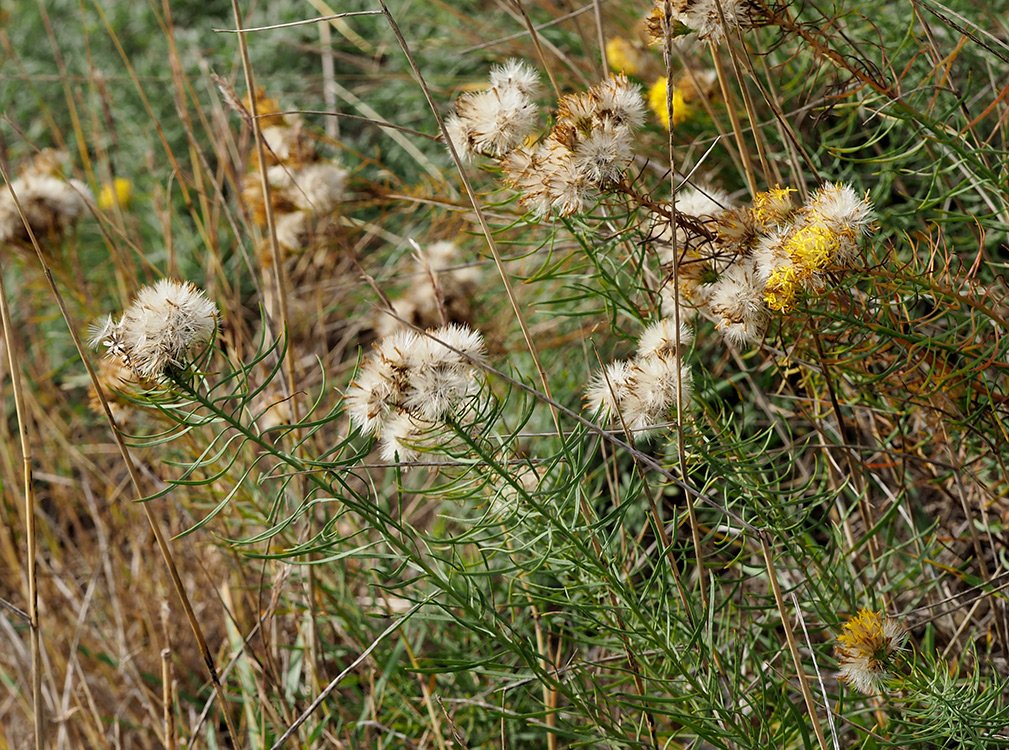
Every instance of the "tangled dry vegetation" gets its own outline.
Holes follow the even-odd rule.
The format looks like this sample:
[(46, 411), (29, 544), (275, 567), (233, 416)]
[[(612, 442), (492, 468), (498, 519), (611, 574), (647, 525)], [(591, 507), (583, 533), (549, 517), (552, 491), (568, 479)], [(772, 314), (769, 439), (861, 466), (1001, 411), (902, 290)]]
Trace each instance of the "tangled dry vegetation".
[(877, 4), (716, 0), (369, 3), (69, 3), (16, 3), (1, 27), (0, 310), (3, 314), (0, 576), (0, 748), (561, 748), (981, 748), (1009, 746), (1009, 339), (1009, 134), (1009, 27), (998, 9), (967, 0)]

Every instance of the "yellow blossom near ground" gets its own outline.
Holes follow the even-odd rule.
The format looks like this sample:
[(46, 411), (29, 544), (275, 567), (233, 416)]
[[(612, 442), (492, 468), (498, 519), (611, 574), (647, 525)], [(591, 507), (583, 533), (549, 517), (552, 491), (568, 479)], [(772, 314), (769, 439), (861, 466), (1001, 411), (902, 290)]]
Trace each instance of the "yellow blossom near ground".
[(643, 53), (639, 50), (629, 41), (622, 37), (613, 37), (607, 41), (605, 49), (607, 63), (611, 71), (631, 76), (636, 76), (640, 74), (646, 62)]
[[(648, 97), (649, 106), (666, 129), (670, 129), (669, 114), (666, 101), (667, 95), (667, 80), (664, 76), (655, 81), (649, 90)], [(688, 120), (693, 115), (693, 109), (685, 100), (683, 92), (678, 86), (674, 86), (672, 97), (672, 125), (677, 126)]]
[(107, 211), (117, 206), (123, 208), (127, 207), (132, 199), (133, 185), (131, 181), (125, 178), (117, 177), (110, 183), (104, 184), (101, 189), (98, 200), (98, 205), (100, 209)]

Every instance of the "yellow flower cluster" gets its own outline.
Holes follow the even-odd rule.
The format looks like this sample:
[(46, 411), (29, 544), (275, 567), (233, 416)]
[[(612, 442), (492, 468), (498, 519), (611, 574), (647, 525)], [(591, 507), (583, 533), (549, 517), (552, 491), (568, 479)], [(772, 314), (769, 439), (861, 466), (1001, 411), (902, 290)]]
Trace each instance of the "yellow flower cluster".
[(770, 309), (779, 312), (787, 312), (793, 307), (797, 293), (801, 285), (801, 281), (795, 267), (791, 265), (782, 265), (773, 270), (765, 285), (764, 292), (764, 301)]
[(755, 343), (764, 335), (770, 311), (787, 313), (794, 309), (801, 292), (821, 288), (827, 270), (840, 270), (857, 259), (859, 235), (872, 231), (870, 200), (843, 183), (824, 183), (800, 207), (793, 199), (794, 189), (778, 186), (755, 194), (750, 206), (733, 206), (730, 197), (710, 188), (685, 190), (676, 199), (677, 211), (691, 218), (676, 229), (690, 270), (682, 272), (672, 293), (684, 307), (707, 310), (726, 339), (734, 344)]
[(763, 228), (767, 228), (779, 223), (789, 216), (794, 210), (790, 195), (796, 191), (792, 188), (776, 186), (770, 190), (756, 193), (753, 199), (752, 208), (752, 215), (756, 223)]
[(839, 648), (872, 656), (876, 655), (886, 645), (883, 635), (883, 627), (884, 619), (880, 614), (863, 607), (857, 614), (843, 625), (842, 631), (837, 640)]
[(783, 248), (790, 262), (776, 267), (770, 275), (765, 288), (765, 300), (771, 309), (781, 312), (789, 312), (800, 288), (818, 272), (824, 269), (840, 247), (840, 237), (820, 222), (800, 227), (788, 236)]
[[(668, 83), (666, 77), (661, 77), (650, 87), (648, 95), (648, 105), (666, 129), (670, 129), (670, 122), (669, 111), (667, 107), (667, 93)], [(672, 126), (678, 126), (692, 117), (694, 108), (687, 103), (683, 89), (677, 85), (673, 87), (672, 100)]]
[(869, 203), (844, 186), (829, 184), (818, 190), (808, 204), (796, 210), (791, 206), (790, 189), (777, 187), (754, 197), (751, 215), (756, 230), (777, 232), (771, 236), (779, 238), (765, 244), (766, 260), (771, 270), (767, 275), (764, 298), (769, 309), (787, 313), (792, 307), (800, 289), (810, 284), (831, 265), (844, 262), (854, 251), (859, 230), (864, 230), (868, 226)]
[(783, 245), (791, 261), (803, 270), (811, 273), (823, 269), (840, 246), (840, 237), (823, 224), (817, 223), (798, 228)]

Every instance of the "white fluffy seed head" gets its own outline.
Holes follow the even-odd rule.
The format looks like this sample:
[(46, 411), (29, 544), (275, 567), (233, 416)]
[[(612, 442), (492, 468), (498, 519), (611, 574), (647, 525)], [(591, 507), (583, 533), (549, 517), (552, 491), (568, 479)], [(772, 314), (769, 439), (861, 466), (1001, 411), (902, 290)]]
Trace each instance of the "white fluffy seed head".
[(402, 376), (390, 363), (380, 356), (374, 356), (360, 370), (357, 377), (348, 390), (345, 400), (345, 405), (352, 423), (367, 434), (379, 435), (392, 408), (402, 400)]
[(301, 167), (294, 175), (291, 197), (295, 205), (300, 209), (314, 215), (328, 214), (345, 198), (346, 170), (332, 163), (322, 162)]
[(458, 156), (465, 162), (470, 160), (475, 155), (471, 123), (452, 113), (445, 121), (445, 127), (448, 137)]
[(416, 461), (419, 456), (420, 443), (425, 433), (431, 427), (407, 412), (395, 412), (386, 422), (383, 428), (380, 445), (380, 455), (384, 461), (398, 461), (407, 463)]
[(692, 380), (690, 372), (677, 357), (639, 356), (633, 360), (612, 362), (594, 377), (586, 391), (586, 408), (603, 422), (616, 427), (626, 427), (636, 439), (642, 439), (664, 428), (677, 401), (677, 393), (681, 393), (684, 405), (689, 401)]
[(533, 183), (534, 168), (538, 162), (538, 155), (541, 149), (517, 148), (502, 158), (501, 165), (507, 184), (521, 192), (526, 192)]
[(448, 296), (454, 287), (460, 295), (465, 294), (467, 298), (472, 298), (475, 286), (481, 281), (483, 274), (479, 266), (475, 264), (462, 264), (463, 259), (457, 245), (450, 241), (442, 241), (432, 244), (427, 251), (427, 258), (431, 268), (439, 274), (439, 279)]
[(551, 190), (550, 195), (550, 206), (561, 216), (569, 216), (582, 212), (592, 192), (590, 187), (591, 183), (581, 174), (575, 165), (566, 165), (553, 175), (553, 179), (549, 185)]
[(527, 97), (535, 96), (539, 92), (540, 86), (539, 74), (530, 66), (523, 61), (513, 58), (500, 65), (493, 67), (490, 73), (490, 80), (492, 88), (501, 89), (514, 88)]
[(859, 197), (851, 187), (842, 183), (826, 183), (816, 191), (802, 211), (802, 217), (808, 221), (819, 222), (835, 235), (838, 241), (831, 262), (837, 264), (849, 264), (858, 253), (857, 237), (870, 233), (872, 227), (873, 207), (867, 196)]
[(665, 359), (679, 356), (679, 348), (689, 345), (692, 339), (692, 331), (681, 321), (678, 330), (679, 336), (677, 341), (677, 327), (673, 318), (662, 318), (648, 325), (639, 337), (637, 352), (639, 357), (657, 357)]
[(608, 423), (621, 411), (621, 405), (625, 402), (634, 389), (633, 370), (630, 362), (623, 360), (617, 360), (605, 366), (603, 370), (596, 374), (590, 383), (585, 394), (586, 407), (589, 412), (597, 415), (603, 422)]
[(673, 319), (665, 318), (648, 325), (639, 338), (637, 354), (633, 360), (612, 362), (595, 375), (586, 390), (586, 408), (607, 424), (628, 429), (637, 440), (663, 429), (669, 420), (670, 411), (679, 401), (685, 405), (689, 399), (691, 390), (691, 373), (681, 360), (677, 339), (681, 347), (690, 342), (692, 335), (690, 330), (681, 324), (678, 330)]
[(357, 376), (346, 393), (345, 404), (352, 423), (368, 434), (381, 435), (386, 422), (405, 399), (409, 383), (408, 373), (414, 362), (424, 355), (418, 350), (422, 347), (415, 332), (400, 329), (378, 342), (373, 353), (362, 365)]
[[(751, 25), (751, 11), (746, 0), (673, 0), (673, 18), (696, 34), (698, 39), (709, 40), (717, 43), (723, 40), (728, 30), (738, 27)], [(725, 23), (722, 23), (723, 15)]]
[(621, 125), (607, 125), (593, 130), (578, 143), (573, 154), (573, 166), (590, 182), (596, 185), (601, 185), (619, 180), (624, 171), (633, 159), (632, 133), (628, 127)]
[(632, 129), (638, 128), (645, 122), (646, 106), (639, 86), (632, 83), (623, 75), (615, 75), (601, 82), (592, 88), (589, 93), (596, 100), (595, 115), (600, 124), (604, 123), (616, 126), (622, 126)]
[(415, 373), (411, 378), (409, 394), (403, 403), (409, 412), (429, 421), (441, 420), (451, 416), (456, 407), (469, 395), (473, 381), (469, 374), (460, 368), (450, 367), (429, 367)]
[(428, 421), (438, 421), (452, 416), (469, 396), (473, 395), (478, 388), (476, 368), (470, 360), (481, 361), (484, 355), (484, 346), (482, 336), (465, 326), (453, 324), (429, 331), (418, 339), (408, 375), (408, 389), (403, 404), (408, 412)]
[[(485, 348), (482, 336), (465, 326), (453, 324), (422, 334), (409, 330), (399, 330), (385, 337), (376, 345), (374, 353), (366, 360), (346, 394), (345, 405), (352, 423), (366, 433), (383, 437), (383, 455), (398, 448), (409, 449), (409, 440), (403, 437), (412, 435), (418, 423), (436, 425), (460, 412), (462, 408), (480, 389), (475, 363), (483, 360)], [(393, 436), (385, 438), (391, 429)]]
[(104, 355), (119, 366), (132, 369), (131, 359), (124, 343), (122, 320), (116, 321), (108, 314), (105, 318), (97, 320), (89, 326), (89, 346), (93, 349), (105, 348)]
[[(472, 367), (470, 360), (480, 363), (485, 359), (485, 343), (481, 334), (462, 324), (450, 324), (429, 332), (431, 337), (438, 340), (441, 344), (435, 342), (436, 346), (446, 354), (441, 356), (450, 357), (450, 361), (457, 362), (468, 369)], [(456, 352), (450, 350), (457, 350), (464, 356), (460, 357)]]
[(5, 185), (0, 194), (0, 243), (8, 242), (21, 234), (23, 230), (23, 225), (20, 217), (12, 200), (11, 201)]
[(111, 314), (90, 324), (88, 331), (88, 340), (89, 346), (93, 349), (97, 349), (103, 346), (111, 348), (114, 342), (121, 339), (121, 324), (113, 319)]
[(55, 212), (67, 223), (74, 221), (81, 217), (87, 210), (88, 203), (94, 200), (88, 187), (81, 180), (72, 179), (64, 180), (53, 177), (44, 178), (36, 178), (37, 182), (34, 189), (39, 195), (43, 196)]
[(571, 151), (565, 144), (551, 136), (536, 146), (534, 150), (518, 149), (510, 153), (501, 161), (508, 184), (519, 193), (521, 203), (535, 214), (542, 216), (554, 211), (564, 216), (579, 212), (592, 193), (592, 183), (576, 164)]
[[(294, 183), (295, 169), (284, 164), (274, 164), (266, 169), (267, 179), (271, 188), (277, 190), (288, 190)], [(261, 190), (257, 180), (255, 188)]]
[(876, 669), (867, 656), (858, 656), (841, 663), (838, 675), (842, 681), (849, 684), (863, 694), (872, 696), (878, 694), (882, 682), (887, 676), (887, 672)]
[(724, 319), (718, 323), (718, 328), (726, 341), (735, 346), (744, 346), (758, 342), (763, 336), (766, 330), (767, 322), (766, 315), (760, 317), (750, 318), (734, 321)]
[(708, 308), (718, 318), (717, 327), (728, 341), (735, 345), (751, 344), (760, 340), (765, 332), (768, 319), (768, 312), (764, 300), (764, 286), (754, 260), (745, 259), (735, 264), (722, 274), (716, 282), (708, 285)]
[(519, 87), (504, 87), (466, 94), (457, 100), (455, 115), (447, 121), (446, 128), (458, 153), (470, 155), (477, 153), (498, 158), (518, 147), (536, 128), (538, 113), (534, 103)]
[(163, 279), (140, 290), (116, 326), (125, 361), (144, 380), (157, 380), (169, 370), (186, 368), (202, 347), (209, 343), (217, 329), (218, 309), (205, 293), (190, 282)]
[(641, 357), (634, 361), (636, 387), (630, 413), (624, 417), (636, 438), (642, 438), (664, 427), (669, 420), (670, 412), (677, 402), (677, 392), (682, 393), (681, 400), (685, 404), (689, 401), (692, 381), (689, 369), (684, 366), (678, 358)]
[(676, 192), (675, 209), (680, 213), (703, 219), (708, 219), (716, 217), (734, 205), (728, 193), (712, 187), (690, 185)]
[(807, 205), (807, 211), (824, 222), (833, 232), (840, 233), (848, 231), (858, 234), (867, 233), (871, 220), (873, 207), (867, 197), (859, 197), (851, 187), (842, 183), (826, 183), (815, 192)]
[(518, 192), (520, 203), (538, 216), (546, 215), (550, 211), (551, 201), (547, 191), (542, 159), (542, 148), (537, 148), (535, 152), (522, 149), (517, 149), (506, 156), (501, 162), (507, 184)]
[(551, 210), (555, 211), (562, 216), (569, 216), (581, 211), (591, 192), (591, 183), (575, 163), (572, 152), (563, 144), (549, 137), (539, 151), (538, 155), (541, 166), (542, 191)]
[(414, 366), (416, 362), (426, 360), (426, 345), (420, 341), (417, 334), (410, 330), (400, 330), (380, 340), (376, 347), (376, 355), (397, 372), (404, 373)]
[(559, 124), (570, 126), (579, 130), (591, 127), (592, 122), (598, 112), (598, 106), (599, 102), (597, 97), (592, 96), (590, 92), (577, 92), (562, 96), (558, 101), (557, 120)]

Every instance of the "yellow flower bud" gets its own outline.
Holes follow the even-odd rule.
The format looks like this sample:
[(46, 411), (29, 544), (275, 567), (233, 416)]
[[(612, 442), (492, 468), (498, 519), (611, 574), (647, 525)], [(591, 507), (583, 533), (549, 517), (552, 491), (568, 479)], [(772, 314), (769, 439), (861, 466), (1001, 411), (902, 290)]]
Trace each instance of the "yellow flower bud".
[(104, 184), (101, 189), (98, 200), (98, 204), (101, 209), (107, 211), (117, 206), (123, 208), (127, 207), (131, 201), (133, 186), (131, 181), (125, 178), (115, 178), (114, 182)]

